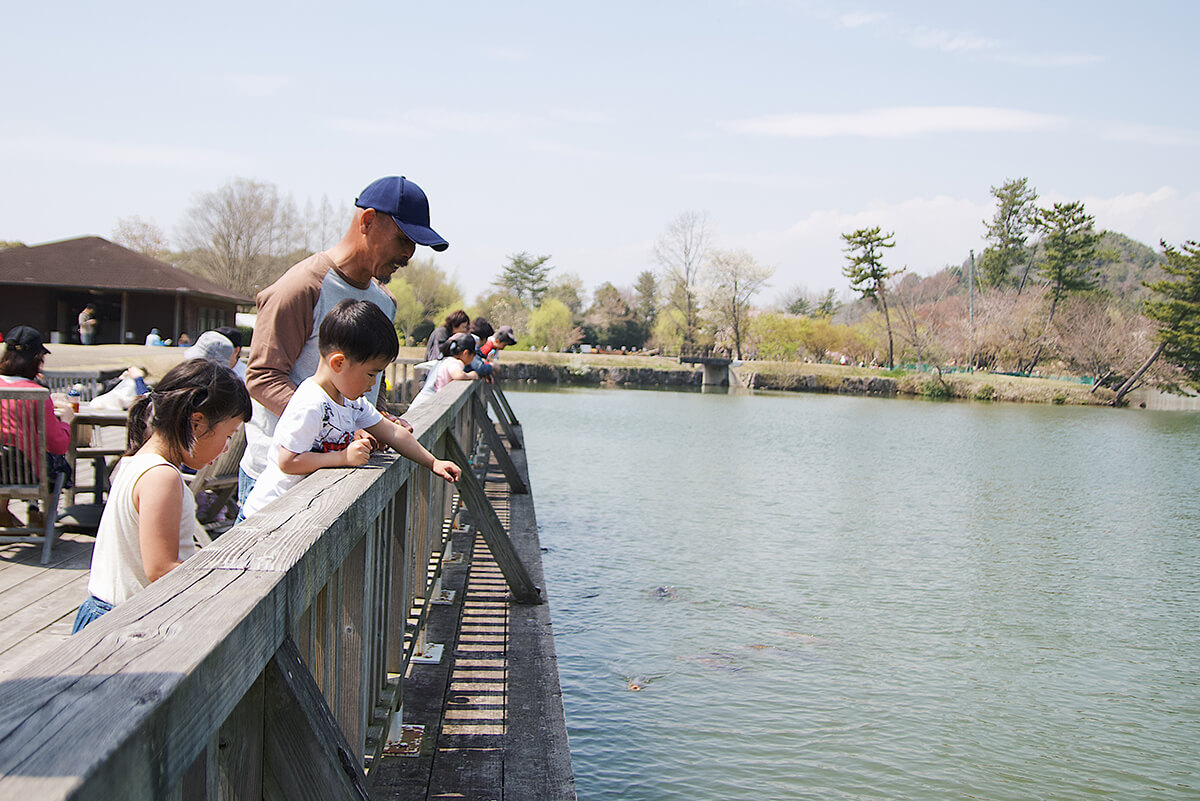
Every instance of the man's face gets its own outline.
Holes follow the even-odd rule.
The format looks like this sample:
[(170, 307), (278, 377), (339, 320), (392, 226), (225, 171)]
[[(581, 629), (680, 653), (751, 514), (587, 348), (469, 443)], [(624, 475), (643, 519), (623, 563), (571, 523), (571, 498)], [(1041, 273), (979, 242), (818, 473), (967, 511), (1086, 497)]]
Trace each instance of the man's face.
[(416, 244), (402, 232), (390, 215), (377, 212), (374, 216), (373, 223), (371, 227), (374, 259), (373, 274), (382, 283), (387, 283), (396, 270), (406, 266), (415, 251)]

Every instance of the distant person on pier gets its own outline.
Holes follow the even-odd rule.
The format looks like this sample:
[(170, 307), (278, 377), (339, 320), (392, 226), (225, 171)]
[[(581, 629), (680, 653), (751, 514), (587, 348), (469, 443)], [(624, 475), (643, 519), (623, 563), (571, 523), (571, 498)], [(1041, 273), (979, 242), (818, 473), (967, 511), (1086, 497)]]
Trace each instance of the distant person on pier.
[(171, 571), (195, 552), (194, 538), (199, 528), (194, 498), (184, 482), (180, 468), (184, 466), (198, 470), (216, 459), (226, 449), (230, 437), (251, 415), (250, 398), (245, 387), (228, 368), (205, 359), (192, 359), (176, 365), (158, 382), (153, 391), (140, 397), (128, 411), (128, 448), (117, 467), (96, 536), (88, 585), (89, 598), (81, 605), (73, 628), (73, 634)]
[(515, 345), (517, 341), (511, 326), (503, 325), (498, 329), (481, 345), (480, 352), (484, 359), (490, 362), (494, 360), (498, 351), (501, 351), (509, 345)]
[(479, 374), (467, 370), (475, 355), (475, 340), (469, 333), (455, 333), (442, 347), (443, 356), (428, 373), (422, 389), (413, 400), (409, 407), (410, 410), (427, 401), (439, 390), (454, 380), (479, 380)]
[(144, 346), (164, 346), (165, 343), (160, 334), (159, 330), (156, 328), (152, 328), (145, 339)]
[(469, 333), (475, 344), (475, 352), (471, 362), (465, 369), (469, 372), (474, 372), (481, 378), (490, 382), (493, 373), (496, 369), (494, 365), (485, 360), (481, 352), (481, 347), (495, 332), (493, 327), (484, 317), (477, 317), (470, 322)]
[(470, 318), (464, 310), (460, 309), (449, 314), (442, 325), (432, 332), (427, 343), (426, 361), (436, 361), (443, 357), (442, 347), (447, 340), (455, 334), (468, 332)]
[[(407, 265), (418, 244), (443, 252), (449, 243), (430, 227), (429, 202), (420, 187), (403, 177), (391, 176), (375, 180), (356, 199), (354, 216), (344, 236), (337, 244), (294, 265), (275, 282), (257, 295), (258, 313), (245, 380), (254, 401), (254, 417), (247, 426), (247, 448), (239, 469), (239, 503), (243, 502), (257, 478), (267, 466), (268, 452), (276, 423), (301, 382), (315, 374), (319, 361), (318, 328), (327, 313), (343, 299), (364, 300), (376, 305), (390, 320), (395, 318), (396, 299), (385, 286), (395, 271)], [(367, 397), (378, 404), (383, 374)]]
[(361, 430), (452, 484), (461, 474), (456, 464), (435, 458), (405, 427), (381, 414), (366, 395), (374, 391), (378, 378), (398, 354), (399, 343), (392, 320), (371, 302), (346, 299), (336, 304), (319, 326), (320, 359), (315, 375), (303, 381), (292, 396), (275, 428), (268, 463), (246, 500), (239, 517), (249, 517), (299, 483), (303, 477), (325, 467), (356, 467), (365, 464), (372, 450), (372, 440), (354, 435)]

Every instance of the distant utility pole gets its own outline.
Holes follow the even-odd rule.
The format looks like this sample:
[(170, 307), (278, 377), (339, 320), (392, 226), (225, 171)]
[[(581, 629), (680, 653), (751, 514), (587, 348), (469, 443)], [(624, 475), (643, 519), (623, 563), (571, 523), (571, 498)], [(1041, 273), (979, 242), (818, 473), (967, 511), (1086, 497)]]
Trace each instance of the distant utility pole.
[(970, 252), (969, 296), (969, 339), (968, 370), (973, 372), (974, 325), (974, 307), (975, 259), (973, 248)]

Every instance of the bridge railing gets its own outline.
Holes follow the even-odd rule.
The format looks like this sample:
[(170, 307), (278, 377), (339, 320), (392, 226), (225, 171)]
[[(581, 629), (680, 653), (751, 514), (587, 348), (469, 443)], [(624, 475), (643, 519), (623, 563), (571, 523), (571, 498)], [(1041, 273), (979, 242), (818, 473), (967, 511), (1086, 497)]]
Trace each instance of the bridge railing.
[[(308, 799), (365, 798), (365, 773), (385, 743), (388, 714), (398, 706), (408, 660), (421, 643), (421, 611), (433, 588), (436, 558), (447, 539), (455, 488), (401, 457), (375, 454), (366, 467), (321, 471), (46, 656), (0, 684), (0, 797), (19, 799)], [(421, 442), (437, 455), (470, 453), (486, 416), (479, 382), (455, 382), (407, 417)]]

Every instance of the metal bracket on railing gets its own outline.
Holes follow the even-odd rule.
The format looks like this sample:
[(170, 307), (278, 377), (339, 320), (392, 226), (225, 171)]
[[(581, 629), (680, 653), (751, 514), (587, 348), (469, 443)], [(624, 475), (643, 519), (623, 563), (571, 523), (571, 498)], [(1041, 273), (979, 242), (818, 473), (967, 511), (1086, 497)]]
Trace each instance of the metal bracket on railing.
[(508, 451), (504, 446), (482, 401), (476, 396), (472, 401), (476, 424), (481, 430), (488, 447), (495, 456), (508, 482), (511, 491), (515, 494), (528, 494), (529, 491)]
[(523, 449), (523, 441), (520, 434), (519, 425), (499, 385), (484, 382), (482, 389), (490, 404), (496, 412), (497, 418), (512, 448), (517, 449)]
[(544, 602), (540, 589), (532, 582), (509, 537), (487, 497), (483, 486), (471, 470), (469, 460), (455, 437), (448, 431), (443, 437), (446, 458), (458, 465), (462, 471), (457, 487), (477, 527), (498, 565), (516, 601), (525, 604), (539, 604)]

